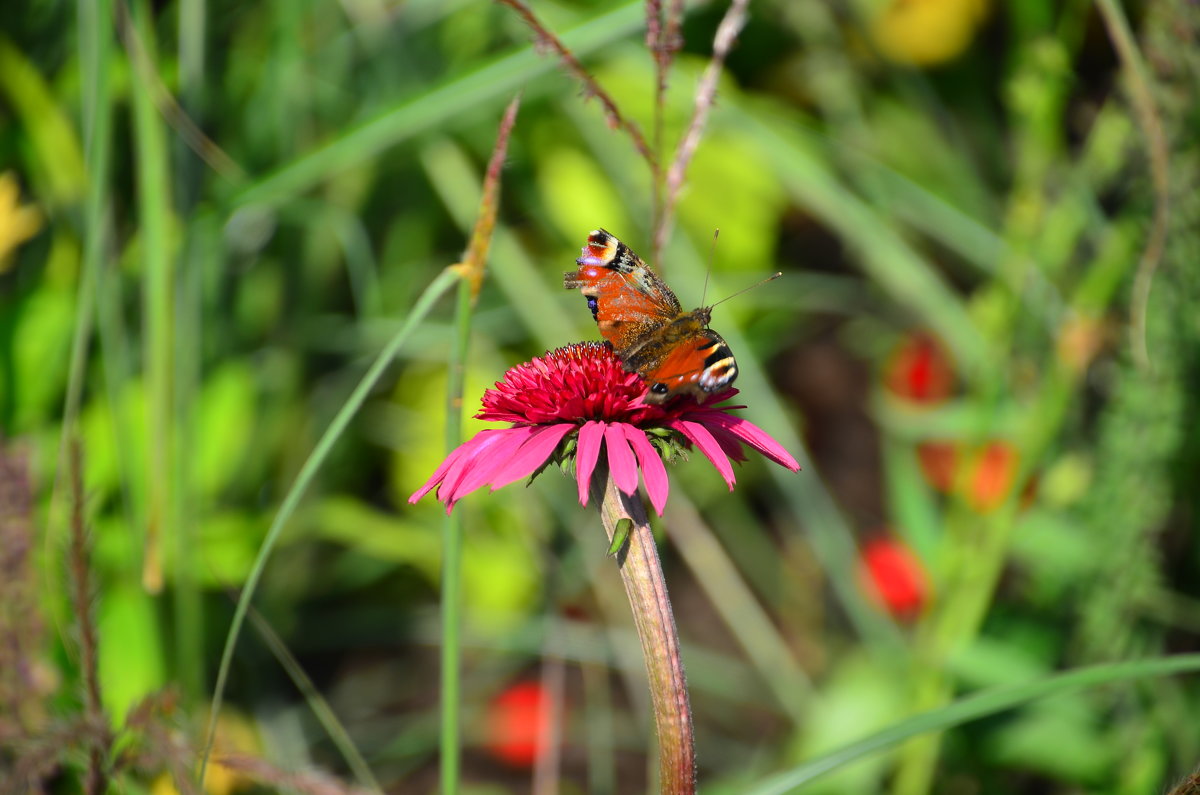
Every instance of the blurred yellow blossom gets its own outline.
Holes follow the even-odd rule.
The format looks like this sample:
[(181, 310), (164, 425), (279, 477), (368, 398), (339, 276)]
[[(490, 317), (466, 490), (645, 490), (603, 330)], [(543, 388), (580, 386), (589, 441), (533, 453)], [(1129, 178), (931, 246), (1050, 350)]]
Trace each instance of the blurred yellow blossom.
[(922, 67), (934, 66), (956, 58), (969, 46), (987, 11), (987, 0), (885, 0), (872, 22), (871, 30), (872, 38), (880, 53), (894, 62)]
[(42, 226), (42, 213), (34, 206), (20, 206), (19, 187), (15, 176), (10, 172), (0, 173), (0, 274), (8, 269), (12, 251), (36, 234)]

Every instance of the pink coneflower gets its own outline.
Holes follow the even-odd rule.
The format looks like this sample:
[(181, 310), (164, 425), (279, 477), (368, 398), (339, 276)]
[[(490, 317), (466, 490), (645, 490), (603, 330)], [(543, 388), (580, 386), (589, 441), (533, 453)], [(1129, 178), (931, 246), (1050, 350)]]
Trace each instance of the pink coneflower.
[(700, 403), (685, 397), (660, 406), (643, 403), (646, 386), (638, 374), (625, 371), (621, 361), (606, 344), (589, 342), (568, 345), (510, 369), (501, 381), (484, 393), (479, 419), (510, 422), (512, 427), (484, 430), (451, 452), (429, 479), (408, 501), (414, 503), (437, 486), (437, 497), (444, 502), (448, 513), (465, 494), (490, 483), (492, 491), (536, 473), (552, 460), (565, 462), (573, 458), (580, 502), (587, 505), (590, 481), (604, 447), (611, 478), (622, 492), (632, 496), (637, 490), (639, 469), (653, 508), (662, 516), (669, 485), (661, 454), (694, 446), (710, 460), (732, 490), (735, 478), (730, 460), (745, 461), (744, 444), (793, 471), (800, 469), (795, 459), (763, 430), (730, 411), (738, 406), (716, 406), (738, 394), (734, 388)]

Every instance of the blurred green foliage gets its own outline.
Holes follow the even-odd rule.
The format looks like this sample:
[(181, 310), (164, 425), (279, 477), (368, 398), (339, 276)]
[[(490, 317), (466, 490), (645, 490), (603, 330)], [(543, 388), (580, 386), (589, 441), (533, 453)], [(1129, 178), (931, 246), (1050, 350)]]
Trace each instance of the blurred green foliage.
[[(1147, 660), (1198, 650), (1200, 546), (1196, 532), (1200, 366), (1199, 9), (1188, 0), (1147, 0), (1126, 9), (1141, 61), (1135, 80), (1110, 41), (1112, 19), (1087, 1), (875, 0), (826, 4), (760, 0), (731, 57), (659, 268), (687, 306), (724, 296), (779, 268), (785, 277), (719, 307), (714, 323), (738, 355), (744, 413), (795, 452), (806, 468), (796, 476), (752, 459), (728, 495), (711, 467), (676, 464), (662, 543), (689, 670), (704, 791), (739, 793), (782, 771), (985, 688), (1018, 685), (1083, 665)], [(0, 33), (0, 415), (6, 455), (27, 455), (33, 475), (32, 582), (47, 633), (22, 662), (47, 672), (49, 713), (19, 726), (34, 733), (79, 710), (80, 664), (62, 554), (69, 535), (65, 440), (79, 435), (95, 574), (100, 688), (114, 728), (143, 699), (170, 686), (182, 705), (172, 719), (197, 743), (233, 604), (290, 483), (363, 374), (443, 267), (459, 260), (474, 222), (484, 168), (503, 106), (521, 90), (486, 283), (473, 317), (465, 409), (513, 363), (597, 333), (581, 300), (558, 287), (589, 230), (601, 225), (650, 255), (651, 170), (507, 9), (477, 1), (46, 2), (26, 6)], [(269, 560), (255, 606), (309, 675), (386, 791), (435, 791), (440, 504), (405, 502), (442, 459), (452, 313), (446, 301), (412, 336), (335, 446)], [(562, 792), (639, 792), (651, 774), (641, 664), (599, 525), (553, 468), (531, 485), (465, 499), (464, 792), (524, 792), (529, 774), (488, 756), (486, 704), (509, 684), (565, 660)], [(1159, 677), (1065, 692), (886, 749), (807, 785), (805, 793), (1164, 792), (1200, 760), (1199, 694), (1193, 677)], [(219, 730), (218, 741), (289, 768), (318, 765), (374, 787), (283, 672), (271, 643), (246, 632), (230, 675), (230, 717), (248, 716), (254, 731)], [(652, 127), (655, 82), (640, 3), (562, 2), (532, 5), (639, 127)], [(724, 5), (689, 6), (662, 116), (668, 143), (683, 132)], [(872, 588), (857, 549), (872, 537), (905, 545), (919, 563), (920, 609), (893, 614)], [(1157, 263), (1145, 263), (1152, 217), (1165, 202), (1167, 239)], [(168, 791), (163, 767), (127, 776), (128, 792)], [(916, 362), (899, 354), (916, 338), (938, 341)], [(17, 550), (17, 526), (0, 517), (0, 541)], [(1166, 189), (1151, 177), (1156, 157), (1169, 165)], [(712, 230), (722, 230), (704, 295)], [(1148, 120), (1129, 97), (1142, 94), (1156, 115)], [(929, 392), (929, 368), (942, 368), (945, 383)], [(1144, 306), (1134, 285), (1154, 273)]]

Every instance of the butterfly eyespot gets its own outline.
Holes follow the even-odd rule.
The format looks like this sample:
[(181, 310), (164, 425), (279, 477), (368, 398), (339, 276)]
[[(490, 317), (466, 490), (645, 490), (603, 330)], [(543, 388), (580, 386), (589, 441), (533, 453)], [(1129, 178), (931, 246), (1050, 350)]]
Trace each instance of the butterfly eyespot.
[(669, 387), (663, 383), (654, 383), (650, 388), (650, 392), (660, 395), (665, 394), (669, 391)]
[(587, 297), (587, 305), (592, 314), (594, 319), (597, 319), (599, 309), (598, 302), (596, 297)]

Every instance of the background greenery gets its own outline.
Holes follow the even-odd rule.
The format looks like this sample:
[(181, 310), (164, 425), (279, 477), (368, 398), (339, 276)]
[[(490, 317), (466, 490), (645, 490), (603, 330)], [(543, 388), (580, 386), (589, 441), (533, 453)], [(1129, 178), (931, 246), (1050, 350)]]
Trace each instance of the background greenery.
[[(687, 307), (700, 304), (713, 228), (722, 230), (706, 294), (711, 302), (778, 268), (784, 278), (719, 307), (714, 324), (738, 355), (745, 413), (787, 446), (806, 467), (798, 476), (752, 459), (730, 495), (704, 462), (675, 465), (663, 546), (696, 712), (701, 781), (706, 792), (784, 791), (807, 775), (800, 763), (890, 726), (900, 732), (874, 753), (811, 783), (803, 792), (1142, 793), (1166, 791), (1200, 761), (1200, 690), (1163, 658), (1196, 650), (1200, 623), (1196, 408), (1200, 377), (1199, 8), (1189, 1), (901, 0), (816, 3), (761, 0), (733, 52), (659, 267)], [(51, 786), (67, 792), (87, 763), (78, 716), (103, 717), (118, 738), (108, 761), (124, 792), (171, 791), (169, 772), (194, 765), (236, 596), (297, 472), (372, 360), (411, 314), (419, 294), (466, 248), (501, 110), (519, 89), (524, 98), (508, 153), (487, 278), (473, 320), (465, 409), (512, 363), (597, 333), (581, 300), (559, 286), (590, 229), (603, 225), (649, 256), (652, 184), (645, 162), (509, 9), (474, 1), (39, 2), (10, 15), (0, 40), (0, 406), (6, 476), (0, 496), (7, 718), (0, 721), (0, 765), (50, 754)], [(405, 502), (442, 458), (452, 308), (447, 300), (419, 325), (333, 449), (269, 559), (231, 669), (217, 747), (399, 793), (436, 789), (441, 506)], [(543, 678), (563, 703), (561, 792), (639, 792), (653, 776), (641, 662), (600, 526), (554, 470), (532, 484), (464, 500), (464, 792), (525, 792), (530, 771), (489, 754), (488, 702), (515, 681)], [(572, 49), (631, 120), (650, 130), (655, 86), (641, 3), (537, 2), (532, 9)], [(665, 108), (667, 142), (683, 131), (723, 4), (689, 4)], [(918, 606), (893, 615), (866, 588), (858, 548), (875, 537), (904, 544), (920, 563)], [(924, 725), (909, 718), (984, 689), (1035, 683), (1009, 704)], [(906, 393), (913, 333), (931, 333), (945, 389)], [(81, 604), (96, 617), (97, 706), (89, 698)], [(1092, 681), (1045, 679), (1058, 670), (1130, 661)], [(91, 564), (65, 565), (83, 522), (90, 528)], [(929, 444), (949, 452), (949, 480), (929, 476)], [(254, 786), (229, 770), (209, 778), (212, 792)], [(951, 732), (900, 745), (905, 732), (938, 726)], [(979, 475), (989, 449), (1003, 449), (999, 474)], [(84, 466), (78, 485), (70, 475), (74, 437)], [(266, 772), (259, 787), (302, 786)]]

